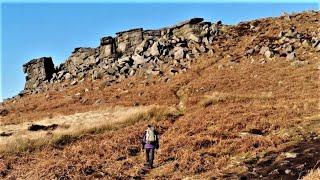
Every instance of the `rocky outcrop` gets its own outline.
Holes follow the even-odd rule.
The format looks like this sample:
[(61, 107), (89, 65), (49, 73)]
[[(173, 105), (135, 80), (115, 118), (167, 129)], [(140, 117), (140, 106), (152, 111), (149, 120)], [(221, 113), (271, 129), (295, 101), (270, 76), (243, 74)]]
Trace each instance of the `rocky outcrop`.
[(52, 83), (69, 82), (69, 85), (74, 85), (85, 78), (89, 78), (93, 80), (103, 78), (109, 79), (109, 82), (117, 82), (114, 80), (136, 75), (163, 75), (166, 71), (171, 74), (173, 69), (175, 73), (186, 71), (194, 57), (198, 57), (200, 53), (204, 53), (208, 51), (212, 51), (211, 44), (219, 34), (219, 30), (222, 25), (220, 22), (216, 24), (208, 22), (203, 22), (203, 18), (194, 18), (183, 22), (176, 25), (156, 30), (144, 30), (141, 28), (133, 29), (116, 33), (116, 37), (107, 36), (100, 39), (100, 46), (95, 48), (83, 47), (75, 48), (70, 57), (55, 70), (51, 58), (41, 58), (38, 60), (33, 60), (25, 65), (28, 75), (26, 81), (25, 91), (33, 92), (37, 92), (43, 83)]
[(51, 79), (53, 74), (55, 71), (54, 65), (51, 57), (42, 57), (38, 59), (34, 59), (23, 65), (23, 72), (26, 73), (27, 73), (25, 86), (25, 90), (30, 90), (35, 89), (41, 86), (41, 84), (47, 82)]
[[(41, 58), (38, 60), (33, 60), (23, 66), (28, 75), (26, 80), (25, 91), (32, 92), (38, 92), (44, 84), (51, 83), (59, 83), (63, 82), (68, 85), (75, 85), (86, 79), (94, 80), (103, 78), (110, 85), (130, 76), (159, 76), (174, 75), (178, 73), (185, 72), (189, 69), (192, 62), (201, 54), (207, 53), (212, 55), (216, 52), (212, 47), (217, 47), (224, 51), (228, 50), (234, 45), (230, 44), (226, 45), (220, 42), (252, 34), (253, 33), (257, 34), (248, 45), (243, 53), (236, 56), (229, 54), (226, 56), (230, 63), (237, 63), (241, 57), (259, 56), (263, 57), (261, 63), (280, 57), (284, 57), (294, 65), (300, 66), (308, 63), (307, 60), (300, 59), (297, 50), (301, 47), (318, 52), (320, 51), (320, 43), (319, 34), (307, 34), (299, 33), (294, 26), (288, 29), (281, 31), (278, 36), (267, 36), (262, 32), (260, 32), (262, 20), (256, 20), (248, 22), (244, 22), (232, 27), (224, 25), (220, 21), (216, 23), (206, 22), (201, 18), (193, 18), (171, 26), (154, 30), (146, 30), (139, 28), (129, 30), (116, 33), (115, 37), (107, 36), (101, 38), (99, 46), (95, 48), (85, 47), (75, 48), (70, 57), (63, 63), (54, 69), (51, 58)], [(252, 57), (250, 61), (254, 61)]]
[(133, 53), (137, 45), (141, 43), (143, 40), (143, 29), (141, 28), (136, 28), (138, 29), (133, 29), (116, 33), (117, 36), (116, 36), (115, 40), (117, 49), (117, 53), (122, 54), (129, 54)]
[(281, 31), (277, 37), (266, 37), (262, 35), (256, 37), (252, 43), (255, 47), (247, 47), (244, 56), (251, 56), (259, 54), (264, 56), (267, 59), (272, 59), (278, 57), (285, 57), (285, 59), (292, 62), (291, 64), (296, 66), (297, 65), (301, 65), (308, 64), (307, 60), (299, 58), (299, 54), (297, 53), (297, 49), (301, 47), (312, 51), (319, 52), (320, 50), (320, 34), (312, 33), (314, 34), (307, 34), (298, 32), (295, 26), (293, 26), (286, 30)]

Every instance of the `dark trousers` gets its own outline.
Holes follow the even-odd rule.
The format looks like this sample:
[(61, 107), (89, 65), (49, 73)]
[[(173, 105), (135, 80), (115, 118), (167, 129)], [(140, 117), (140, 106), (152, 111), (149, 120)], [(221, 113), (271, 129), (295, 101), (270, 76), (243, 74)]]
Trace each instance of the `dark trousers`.
[(154, 148), (147, 148), (146, 151), (146, 159), (147, 163), (151, 169), (152, 167), (153, 169), (154, 152)]

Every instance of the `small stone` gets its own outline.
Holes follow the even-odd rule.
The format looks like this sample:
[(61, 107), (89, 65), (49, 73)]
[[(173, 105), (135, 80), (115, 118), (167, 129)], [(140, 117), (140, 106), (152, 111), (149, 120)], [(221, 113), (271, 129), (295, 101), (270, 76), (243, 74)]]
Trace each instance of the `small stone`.
[(315, 47), (315, 51), (319, 52), (320, 50), (320, 43)]
[(75, 80), (71, 82), (70, 85), (76, 85), (77, 84), (77, 80)]
[(202, 45), (199, 47), (199, 51), (202, 53), (206, 52), (206, 48)]
[(312, 47), (315, 48), (320, 44), (320, 40), (314, 40), (313, 38), (312, 43)]
[(308, 48), (312, 46), (312, 43), (308, 40), (304, 40), (302, 43), (303, 47), (304, 47)]
[(190, 60), (191, 59), (193, 58), (191, 56), (188, 52), (186, 55), (186, 59)]
[(284, 51), (287, 53), (289, 53), (293, 52), (295, 48), (291, 45), (288, 45), (285, 49)]
[(168, 71), (173, 74), (179, 73), (178, 72), (178, 70), (176, 68), (172, 68)]
[(286, 169), (285, 172), (285, 174), (290, 174), (291, 172), (291, 170), (290, 169)]
[(218, 67), (219, 71), (220, 69), (224, 69), (225, 67), (225, 65), (221, 64), (219, 64)]
[(135, 72), (135, 70), (134, 69), (130, 69), (129, 72), (129, 76), (134, 76)]
[(45, 97), (46, 99), (50, 99), (51, 95), (50, 97), (50, 94), (46, 94)]
[(285, 33), (282, 31), (278, 34), (279, 39), (280, 38), (282, 38), (283, 37)]
[(248, 55), (252, 55), (253, 54), (255, 50), (254, 49), (251, 49), (247, 50), (245, 54)]
[(207, 37), (204, 37), (202, 40), (202, 41), (207, 47), (211, 44), (210, 43)]
[(71, 79), (72, 75), (70, 73), (66, 73), (64, 76), (65, 79), (67, 80)]
[(270, 48), (265, 46), (261, 48), (259, 54), (264, 55), (266, 51), (270, 50), (268, 49)]
[(92, 80), (101, 79), (102, 77), (102, 73), (98, 72), (99, 71), (94, 71), (92, 75)]
[(100, 179), (104, 177), (106, 175), (102, 172), (95, 172), (95, 174), (94, 172), (92, 176), (95, 178)]
[(272, 51), (268, 50), (266, 52), (265, 50), (264, 56), (268, 59), (272, 58), (274, 55), (274, 53)]
[(192, 54), (196, 56), (200, 55), (199, 54), (199, 53), (198, 49), (194, 47), (192, 50)]
[(208, 52), (209, 55), (213, 55), (214, 54), (214, 50), (212, 49), (211, 48)]
[(183, 59), (185, 55), (184, 49), (183, 48), (179, 48), (174, 54), (174, 59), (178, 60), (179, 59)]
[(296, 60), (298, 61), (294, 61), (290, 64), (293, 66), (299, 67), (309, 64), (309, 62), (308, 61), (304, 61)]
[(295, 52), (292, 52), (288, 54), (287, 53), (286, 60), (292, 61), (295, 60), (296, 56)]
[(296, 153), (291, 152), (287, 152), (283, 155), (287, 158), (296, 158), (298, 154)]

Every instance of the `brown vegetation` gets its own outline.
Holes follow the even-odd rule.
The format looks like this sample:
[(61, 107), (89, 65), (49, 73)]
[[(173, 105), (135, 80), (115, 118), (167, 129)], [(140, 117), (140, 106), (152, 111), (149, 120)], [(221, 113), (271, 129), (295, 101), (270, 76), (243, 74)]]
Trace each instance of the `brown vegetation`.
[(313, 180), (320, 179), (320, 169), (314, 169), (316, 170), (312, 170), (307, 174), (309, 175), (307, 175), (302, 179), (305, 180)]
[[(139, 141), (146, 126), (146, 121), (137, 121), (137, 119), (147, 119), (152, 121), (160, 132), (160, 148), (156, 155), (156, 164), (160, 166), (150, 171), (145, 177), (157, 179), (170, 178), (179, 179), (185, 177), (192, 179), (213, 177), (231, 179), (246, 175), (258, 178), (254, 173), (253, 168), (267, 162), (270, 167), (289, 158), (283, 155), (300, 142), (312, 142), (318, 138), (320, 131), (319, 110), (320, 112), (319, 75), (320, 71), (315, 68), (320, 58), (320, 53), (298, 47), (298, 57), (310, 63), (300, 66), (294, 66), (284, 58), (265, 59), (265, 63), (260, 63), (261, 55), (254, 55), (251, 59), (241, 55), (258, 32), (249, 32), (238, 37), (222, 40), (215, 45), (215, 53), (211, 56), (205, 55), (199, 58), (188, 72), (171, 77), (167, 82), (154, 78), (130, 78), (112, 86), (103, 86), (103, 81), (89, 82), (69, 88), (64, 93), (52, 90), (46, 93), (28, 96), (2, 105), (11, 113), (1, 119), (1, 125), (34, 121), (45, 118), (53, 118), (59, 115), (66, 115), (117, 106), (129, 107), (137, 104), (141, 106), (158, 105), (165, 107), (177, 107), (179, 112), (170, 113), (165, 109), (156, 109), (134, 116), (119, 128), (99, 133), (86, 133), (74, 141), (72, 136), (61, 136), (58, 142), (64, 146), (44, 146), (40, 148), (9, 155), (1, 155), (0, 164), (0, 175), (4, 178), (14, 177), (23, 179), (62, 178), (101, 178), (112, 179), (119, 178), (128, 179), (137, 175), (144, 162)], [(305, 14), (291, 18), (290, 24), (283, 18), (270, 18), (261, 20), (260, 25), (267, 37), (274, 37), (282, 30), (289, 28), (291, 24), (296, 25), (299, 32), (307, 32), (315, 27), (311, 19), (320, 19), (319, 13), (313, 17)], [(229, 63), (226, 53), (240, 57), (240, 63)], [(231, 26), (229, 30), (231, 36), (238, 29)], [(300, 177), (310, 169), (302, 168)], [(85, 88), (89, 88), (89, 92), (84, 92)], [(304, 157), (304, 153), (296, 156)], [(300, 175), (292, 174), (293, 178)], [(80, 92), (81, 96), (74, 96)]]

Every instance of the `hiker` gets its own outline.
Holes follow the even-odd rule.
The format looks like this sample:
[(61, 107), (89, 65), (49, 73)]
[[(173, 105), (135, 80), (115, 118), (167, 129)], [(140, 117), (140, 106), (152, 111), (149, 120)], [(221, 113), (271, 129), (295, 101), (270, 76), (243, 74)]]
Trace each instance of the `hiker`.
[(143, 149), (145, 149), (146, 155), (146, 165), (150, 166), (149, 167), (149, 168), (153, 168), (153, 163), (155, 150), (159, 148), (159, 137), (158, 133), (152, 125), (148, 125), (147, 129), (146, 129), (143, 137), (142, 144)]

